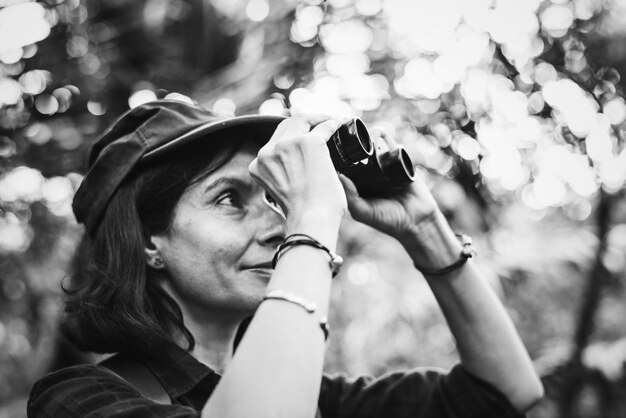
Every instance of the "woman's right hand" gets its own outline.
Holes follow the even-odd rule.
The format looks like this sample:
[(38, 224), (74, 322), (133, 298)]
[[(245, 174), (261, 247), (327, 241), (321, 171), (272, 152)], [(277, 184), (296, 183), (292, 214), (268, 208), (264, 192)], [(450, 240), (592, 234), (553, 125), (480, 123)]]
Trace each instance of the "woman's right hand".
[(326, 142), (344, 121), (340, 119), (308, 114), (298, 114), (280, 123), (272, 137), (259, 151), (257, 158), (253, 160), (249, 167), (250, 174), (280, 206), (286, 216), (288, 225), (297, 224), (306, 218), (321, 219), (341, 219), (347, 209), (346, 196), (330, 157)]

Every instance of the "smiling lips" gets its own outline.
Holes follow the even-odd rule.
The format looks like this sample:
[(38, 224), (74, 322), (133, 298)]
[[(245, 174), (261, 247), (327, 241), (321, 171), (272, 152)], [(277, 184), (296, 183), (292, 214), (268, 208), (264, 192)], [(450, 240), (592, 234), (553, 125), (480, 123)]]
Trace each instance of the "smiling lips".
[(271, 262), (265, 262), (267, 263), (262, 263), (249, 266), (247, 269), (266, 269), (273, 270), (273, 267)]

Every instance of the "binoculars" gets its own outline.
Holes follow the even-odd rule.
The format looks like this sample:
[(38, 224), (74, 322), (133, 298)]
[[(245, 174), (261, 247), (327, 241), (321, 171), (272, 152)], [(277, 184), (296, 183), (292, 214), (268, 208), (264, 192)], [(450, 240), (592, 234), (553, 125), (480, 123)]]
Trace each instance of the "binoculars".
[(381, 197), (393, 195), (415, 180), (415, 171), (413, 162), (404, 148), (400, 145), (390, 149), (386, 149), (379, 145), (375, 146), (364, 123), (358, 118), (354, 118), (349, 122), (343, 125), (335, 132), (327, 142), (331, 159), (336, 170), (345, 175), (353, 181), (360, 196), (365, 197)]

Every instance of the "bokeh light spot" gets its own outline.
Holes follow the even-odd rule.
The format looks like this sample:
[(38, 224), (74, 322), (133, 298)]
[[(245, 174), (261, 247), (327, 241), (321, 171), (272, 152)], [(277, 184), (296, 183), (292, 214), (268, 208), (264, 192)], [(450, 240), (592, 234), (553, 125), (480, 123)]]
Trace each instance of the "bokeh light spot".
[(419, 50), (430, 52), (440, 51), (450, 38), (461, 19), (460, 8), (461, 2), (453, 0), (440, 0), (436, 1), (426, 0), (387, 0), (384, 4), (384, 11), (389, 22), (389, 26), (392, 32), (407, 39)]
[(15, 50), (27, 45), (33, 44), (46, 38), (50, 32), (50, 23), (46, 18), (46, 11), (40, 3), (34, 2), (25, 2), (11, 5), (0, 9), (0, 51)]
[(38, 46), (35, 44), (30, 44), (32, 45), (27, 45), (23, 47), (22, 56), (25, 60), (26, 59), (34, 57), (38, 50)]
[(364, 262), (356, 261), (349, 264), (347, 269), (346, 276), (350, 283), (358, 286), (367, 284), (374, 281), (378, 279), (379, 272), (376, 264), (369, 262)]
[(585, 141), (587, 154), (595, 161), (601, 161), (608, 160), (612, 155), (612, 150), (613, 146), (609, 130), (601, 124), (597, 124), (587, 136)]
[(59, 103), (57, 99), (53, 96), (48, 94), (41, 94), (36, 98), (35, 102), (35, 106), (38, 111), (42, 114), (47, 115), (51, 115), (55, 113), (59, 110)]
[(25, 137), (32, 143), (36, 145), (42, 145), (46, 143), (51, 139), (52, 133), (51, 129), (48, 125), (43, 123), (36, 122), (31, 124), (25, 128), (24, 133)]
[(456, 142), (456, 151), (463, 159), (468, 160), (473, 160), (477, 158), (480, 151), (480, 147), (477, 141), (467, 135), (461, 135)]
[(19, 82), (24, 93), (36, 95), (42, 93), (46, 89), (47, 85), (51, 82), (52, 78), (51, 74), (47, 71), (39, 70), (34, 70), (26, 72), (19, 77)]
[(567, 216), (571, 219), (577, 221), (582, 221), (586, 219), (591, 215), (592, 211), (592, 206), (588, 199), (581, 198), (563, 207), (564, 211)]
[(270, 10), (270, 6), (266, 0), (250, 0), (246, 7), (246, 13), (249, 19), (255, 22), (260, 22), (264, 20), (268, 17)]
[(0, 179), (0, 200), (7, 202), (14, 202), (19, 200), (27, 202), (32, 202), (41, 199), (41, 188), (44, 181), (44, 178), (38, 170), (23, 166), (19, 166), (12, 170)]
[(356, 9), (359, 14), (366, 16), (372, 16), (378, 14), (382, 9), (382, 5), (381, 0), (356, 0)]
[(268, 115), (283, 115), (285, 111), (285, 107), (283, 101), (279, 99), (275, 98), (270, 99), (266, 100), (260, 105), (259, 110), (259, 114)]
[(87, 110), (92, 114), (96, 116), (101, 116), (105, 114), (106, 112), (106, 108), (102, 103), (95, 101), (88, 101), (87, 106)]
[(603, 113), (609, 118), (611, 125), (618, 125), (622, 123), (626, 120), (626, 105), (623, 98), (618, 97), (611, 100), (605, 104), (603, 108)]
[(165, 99), (172, 100), (176, 100), (193, 105), (195, 101), (188, 96), (180, 93), (175, 92), (167, 94), (164, 98)]
[(22, 48), (16, 48), (12, 49), (9, 49), (1, 51), (0, 52), (0, 61), (1, 61), (7, 64), (13, 64), (19, 62), (23, 55), (23, 51)]
[(52, 96), (55, 97), (59, 105), (58, 110), (59, 114), (68, 110), (71, 104), (72, 100), (72, 92), (67, 88), (64, 87), (53, 90)]
[(57, 203), (61, 201), (69, 199), (73, 194), (73, 188), (72, 184), (69, 179), (59, 176), (50, 178), (45, 181), (42, 186), (42, 195), (45, 200), (51, 203)]
[(0, 81), (0, 107), (7, 105), (14, 105), (20, 101), (22, 94), (22, 90), (20, 84), (16, 81), (12, 79), (8, 78), (2, 78)]
[(540, 92), (534, 92), (529, 96), (528, 101), (528, 109), (529, 113), (534, 114), (538, 114), (544, 109), (545, 103), (543, 96)]
[(7, 158), (12, 156), (16, 154), (17, 147), (14, 141), (10, 138), (8, 136), (0, 135), (0, 158)]
[(236, 110), (236, 105), (234, 101), (228, 98), (221, 98), (216, 100), (213, 106), (213, 111), (216, 113), (226, 115), (234, 115)]
[(540, 62), (535, 66), (534, 71), (534, 76), (535, 80), (539, 85), (544, 86), (549, 82), (556, 81), (558, 75), (556, 70), (551, 64), (544, 62)]
[(554, 175), (547, 173), (541, 173), (534, 179), (533, 188), (534, 195), (538, 204), (543, 207), (550, 206), (556, 206), (560, 204), (566, 195), (566, 190), (562, 182)]
[(326, 61), (326, 67), (330, 73), (336, 76), (343, 76), (345, 77), (357, 74), (363, 74), (369, 70), (370, 62), (367, 55), (359, 53), (357, 54), (330, 54)]
[(626, 165), (622, 159), (617, 156), (611, 156), (602, 162), (599, 172), (602, 183), (610, 192), (616, 192), (621, 189), (626, 181)]
[(17, 221), (7, 221), (6, 218), (0, 221), (0, 253), (22, 253), (28, 248), (33, 238), (32, 230), (27, 226), (21, 224)]
[(79, 66), (80, 71), (87, 75), (95, 75), (101, 67), (101, 62), (99, 58), (95, 54), (91, 53), (87, 53), (80, 59)]
[(130, 108), (134, 108), (145, 103), (152, 101), (157, 99), (155, 92), (151, 90), (143, 89), (144, 90), (139, 90), (134, 93), (129, 97), (128, 101)]
[(544, 10), (540, 17), (543, 29), (547, 31), (552, 36), (557, 37), (561, 37), (565, 35), (572, 24), (574, 20), (574, 15), (572, 9), (567, 5), (552, 4)]
[(87, 38), (80, 36), (74, 36), (67, 41), (66, 48), (67, 52), (70, 57), (75, 58), (79, 58), (84, 56), (88, 52), (89, 42)]
[(370, 46), (373, 40), (373, 35), (372, 31), (365, 23), (355, 20), (342, 21), (344, 22), (323, 25), (320, 29), (320, 36), (321, 42), (330, 53), (345, 54), (352, 54), (365, 52)]

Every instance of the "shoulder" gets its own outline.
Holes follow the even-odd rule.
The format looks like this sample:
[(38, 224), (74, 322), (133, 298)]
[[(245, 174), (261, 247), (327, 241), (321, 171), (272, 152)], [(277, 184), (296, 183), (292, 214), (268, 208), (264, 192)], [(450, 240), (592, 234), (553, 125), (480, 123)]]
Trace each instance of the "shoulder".
[(84, 390), (96, 385), (103, 385), (107, 387), (124, 387), (133, 390), (119, 378), (97, 365), (83, 364), (65, 368), (45, 375), (36, 381), (31, 391), (31, 398), (35, 395), (51, 390), (63, 389), (64, 392), (71, 393), (78, 390)]
[[(114, 397), (118, 394), (127, 395), (139, 395), (131, 387), (112, 374), (95, 365), (88, 365), (84, 364), (65, 368), (46, 375), (36, 381), (31, 390), (28, 402), (28, 416), (52, 416), (73, 415), (78, 416), (87, 412), (82, 409), (85, 403), (81, 401), (90, 398), (95, 394), (106, 392)], [(46, 415), (39, 413), (45, 411)]]
[(97, 383), (101, 384), (126, 386), (123, 381), (100, 366), (92, 364), (82, 364), (61, 369), (43, 376), (34, 384), (32, 393), (50, 387), (55, 387), (61, 384), (69, 388), (87, 383)]
[(193, 409), (178, 405), (161, 405), (141, 396), (139, 392), (122, 379), (100, 367), (96, 365), (78, 365), (59, 370), (44, 376), (35, 383), (31, 390), (27, 406), (27, 413), (29, 417), (100, 417), (165, 416), (198, 416)]

